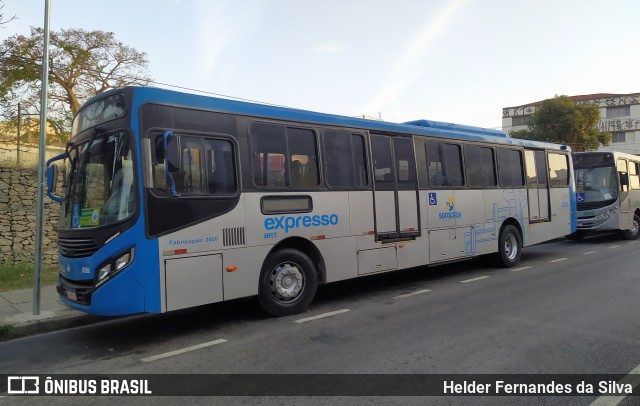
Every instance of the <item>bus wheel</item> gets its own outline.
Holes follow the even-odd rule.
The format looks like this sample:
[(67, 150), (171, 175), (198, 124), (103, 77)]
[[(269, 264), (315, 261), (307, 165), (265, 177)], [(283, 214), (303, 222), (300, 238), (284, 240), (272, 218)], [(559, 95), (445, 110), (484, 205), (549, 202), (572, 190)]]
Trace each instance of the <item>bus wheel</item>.
[(309, 257), (300, 250), (289, 248), (285, 248), (272, 253), (265, 262), (261, 271), (258, 300), (263, 308), (269, 313), (275, 316), (283, 316), (297, 314), (305, 311), (315, 296), (317, 285), (317, 274), (315, 266)]
[(640, 217), (638, 214), (634, 214), (633, 224), (632, 228), (628, 230), (624, 230), (622, 234), (623, 234), (624, 238), (628, 240), (634, 240), (639, 238), (640, 236)]
[(495, 259), (498, 266), (505, 267), (514, 267), (519, 261), (521, 256), (522, 246), (521, 237), (517, 228), (512, 225), (508, 225), (500, 232), (498, 252), (495, 255)]

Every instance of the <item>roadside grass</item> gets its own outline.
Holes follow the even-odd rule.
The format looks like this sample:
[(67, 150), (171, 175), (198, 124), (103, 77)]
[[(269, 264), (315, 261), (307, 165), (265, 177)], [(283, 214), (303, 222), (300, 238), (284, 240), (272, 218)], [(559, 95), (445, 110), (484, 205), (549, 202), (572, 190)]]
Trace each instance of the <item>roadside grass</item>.
[(13, 331), (13, 326), (8, 324), (1, 324), (0, 327), (0, 342), (5, 341), (10, 339)]
[[(34, 264), (24, 263), (12, 264), (6, 263), (4, 264), (0, 264), (0, 291), (7, 291), (25, 289), (33, 287), (34, 273)], [(57, 282), (58, 270), (55, 268), (43, 265), (41, 282), (42, 286), (52, 285)]]

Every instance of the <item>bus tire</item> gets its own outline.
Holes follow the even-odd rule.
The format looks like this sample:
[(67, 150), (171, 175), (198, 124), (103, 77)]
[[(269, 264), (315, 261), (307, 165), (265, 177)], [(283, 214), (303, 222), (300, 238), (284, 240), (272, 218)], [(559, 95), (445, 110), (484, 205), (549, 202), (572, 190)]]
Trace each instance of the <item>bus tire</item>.
[(512, 225), (506, 225), (502, 230), (499, 237), (499, 242), (498, 251), (494, 256), (496, 265), (502, 267), (508, 268), (516, 265), (520, 261), (522, 249), (522, 238), (517, 228)]
[(640, 236), (640, 217), (637, 213), (635, 214), (634, 215), (633, 224), (632, 228), (628, 230), (624, 230), (622, 233), (623, 237), (628, 240), (635, 240), (639, 238)]
[(302, 251), (291, 248), (286, 248), (275, 251), (268, 256), (263, 266), (260, 277), (258, 300), (261, 306), (269, 313), (275, 316), (286, 316), (300, 313), (306, 310), (315, 296), (317, 288), (317, 275), (316, 268), (312, 260)]

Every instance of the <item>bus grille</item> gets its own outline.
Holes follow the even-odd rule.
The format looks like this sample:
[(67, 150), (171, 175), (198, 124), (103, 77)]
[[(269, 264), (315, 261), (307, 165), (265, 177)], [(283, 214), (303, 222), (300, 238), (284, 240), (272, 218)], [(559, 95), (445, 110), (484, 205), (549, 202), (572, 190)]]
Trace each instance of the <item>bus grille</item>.
[(59, 238), (58, 243), (60, 254), (66, 257), (71, 258), (76, 258), (87, 257), (95, 253), (98, 249), (96, 242), (92, 239), (66, 238)]
[(608, 201), (597, 202), (581, 203), (577, 203), (577, 210), (580, 211), (588, 210), (592, 210), (604, 207), (611, 205), (614, 201), (615, 200), (606, 200)]
[(232, 246), (245, 245), (245, 227), (236, 227), (234, 228), (223, 228), (223, 246)]

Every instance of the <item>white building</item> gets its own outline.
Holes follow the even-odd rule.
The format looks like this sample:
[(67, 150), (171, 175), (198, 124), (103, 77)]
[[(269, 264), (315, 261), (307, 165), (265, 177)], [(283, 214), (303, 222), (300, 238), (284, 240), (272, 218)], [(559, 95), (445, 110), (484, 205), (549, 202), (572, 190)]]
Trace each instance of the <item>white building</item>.
[[(597, 127), (601, 131), (608, 131), (612, 133), (612, 143), (606, 147), (601, 146), (599, 150), (606, 151), (620, 151), (640, 155), (640, 92), (630, 94), (599, 94), (568, 96), (575, 104), (597, 104), (600, 108), (601, 120)], [(538, 106), (542, 105), (543, 101), (539, 101), (519, 106), (503, 108), (502, 130), (508, 133), (527, 128), (528, 121)]]

